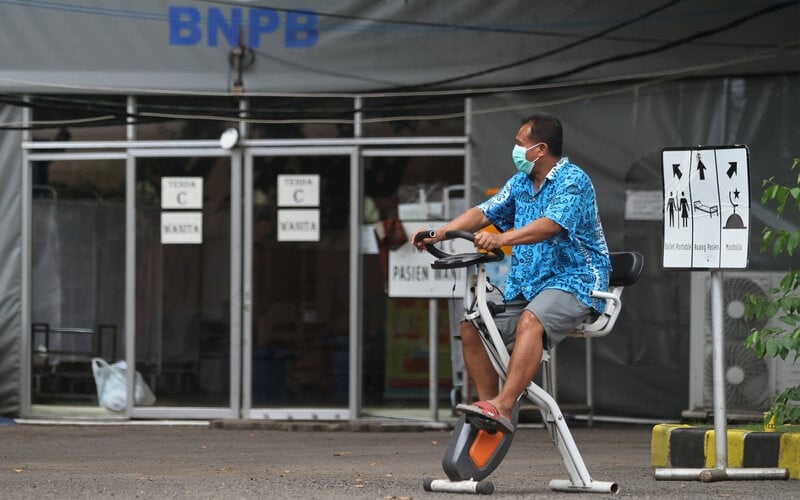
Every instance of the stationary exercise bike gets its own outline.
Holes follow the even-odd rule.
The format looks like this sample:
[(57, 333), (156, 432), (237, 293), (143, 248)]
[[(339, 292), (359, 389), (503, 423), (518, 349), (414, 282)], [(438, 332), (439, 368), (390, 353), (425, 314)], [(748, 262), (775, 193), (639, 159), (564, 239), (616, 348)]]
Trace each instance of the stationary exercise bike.
[[(490, 494), (494, 491), (493, 483), (485, 480), (500, 464), (509, 449), (514, 435), (482, 430), (472, 423), (467, 415), (461, 415), (457, 420), (452, 437), (441, 463), (448, 479), (425, 479), (423, 486), (426, 491)], [(426, 250), (438, 259), (430, 265), (435, 269), (467, 268), (467, 283), (464, 300), (465, 320), (472, 322), (478, 331), (493, 365), (501, 380), (505, 380), (510, 354), (496, 326), (491, 312), (504, 304), (491, 304), (486, 298), (495, 288), (487, 281), (485, 263), (502, 260), (505, 254), (501, 251), (449, 254), (432, 245), (427, 245)], [(548, 391), (531, 381), (523, 395), (536, 405), (555, 445), (561, 454), (570, 479), (550, 481), (549, 487), (556, 491), (618, 493), (619, 485), (615, 482), (594, 481), (590, 476), (557, 403)], [(593, 292), (591, 296), (606, 299), (605, 309), (590, 322), (579, 325), (572, 336), (595, 337), (607, 335), (613, 327), (621, 310), (621, 294), (624, 287), (634, 284), (642, 274), (644, 259), (639, 252), (612, 252), (610, 256), (612, 268), (608, 292)], [(474, 234), (464, 231), (450, 231), (445, 234), (447, 239), (458, 238), (474, 242)], [(511, 423), (515, 428), (518, 422), (519, 401), (512, 415)], [(419, 240), (433, 236), (433, 232), (417, 234)]]

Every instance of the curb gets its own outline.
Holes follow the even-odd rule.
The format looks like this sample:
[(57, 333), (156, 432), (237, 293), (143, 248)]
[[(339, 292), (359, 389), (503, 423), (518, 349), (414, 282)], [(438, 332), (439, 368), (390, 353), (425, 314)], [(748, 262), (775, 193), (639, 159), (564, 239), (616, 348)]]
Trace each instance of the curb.
[[(727, 465), (732, 468), (761, 467), (777, 467), (786, 468), (789, 472), (789, 479), (800, 479), (800, 433), (763, 432), (734, 429), (728, 429), (727, 434), (728, 460)], [(716, 466), (715, 447), (715, 432), (713, 428), (698, 428), (683, 424), (660, 424), (653, 427), (651, 442), (651, 465), (656, 468), (712, 468)]]
[(375, 420), (312, 421), (269, 420), (220, 419), (209, 421), (210, 428), (230, 430), (264, 430), (318, 432), (411, 432), (451, 430), (452, 426), (446, 423), (417, 422), (412, 421)]

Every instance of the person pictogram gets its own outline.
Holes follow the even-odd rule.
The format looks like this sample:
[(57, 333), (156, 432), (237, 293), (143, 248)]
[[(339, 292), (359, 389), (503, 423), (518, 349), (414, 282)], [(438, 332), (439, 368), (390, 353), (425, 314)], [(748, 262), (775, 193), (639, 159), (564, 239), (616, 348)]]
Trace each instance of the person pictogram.
[(681, 216), (683, 224), (682, 223), (683, 227), (688, 227), (688, 219), (690, 211), (689, 205), (688, 201), (685, 196), (685, 192), (681, 191), (680, 208)]
[(675, 218), (675, 214), (677, 207), (673, 192), (670, 192), (669, 197), (667, 201), (667, 211), (669, 215), (669, 226), (674, 228)]

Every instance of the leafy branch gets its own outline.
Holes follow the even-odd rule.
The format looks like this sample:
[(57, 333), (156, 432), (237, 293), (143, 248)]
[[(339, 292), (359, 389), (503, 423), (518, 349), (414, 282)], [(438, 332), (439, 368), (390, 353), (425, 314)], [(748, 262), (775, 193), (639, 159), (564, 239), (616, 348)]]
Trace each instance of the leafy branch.
[[(754, 350), (759, 357), (767, 356), (780, 358), (795, 363), (800, 355), (800, 269), (789, 269), (777, 286), (770, 291), (770, 297), (747, 296), (746, 313), (748, 319), (774, 318), (778, 321), (761, 329), (753, 329), (745, 341), (745, 346)], [(774, 177), (762, 181), (764, 188), (761, 199), (762, 205), (777, 203), (776, 214), (779, 219), (787, 208), (800, 213), (800, 173), (798, 173), (795, 186), (786, 186), (775, 182)], [(773, 420), (777, 427), (785, 422), (800, 422), (800, 385), (786, 389), (776, 396), (765, 421)], [(800, 230), (791, 231), (766, 227), (762, 232), (761, 253), (770, 252), (775, 258), (784, 253), (792, 257), (800, 244)], [(793, 172), (800, 163), (800, 158), (796, 158), (791, 168)]]

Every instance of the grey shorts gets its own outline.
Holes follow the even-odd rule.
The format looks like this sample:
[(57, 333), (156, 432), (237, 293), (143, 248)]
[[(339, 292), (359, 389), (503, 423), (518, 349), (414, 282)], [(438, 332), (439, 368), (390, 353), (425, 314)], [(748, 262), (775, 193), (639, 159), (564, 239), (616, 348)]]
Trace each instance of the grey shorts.
[(550, 348), (554, 347), (573, 332), (576, 326), (592, 317), (593, 311), (570, 293), (555, 289), (546, 289), (528, 303), (522, 298), (507, 303), (506, 311), (498, 313), (494, 318), (495, 323), (507, 346), (512, 346), (515, 339), (517, 322), (522, 311), (527, 309), (537, 317), (544, 327), (546, 338), (545, 347)]

